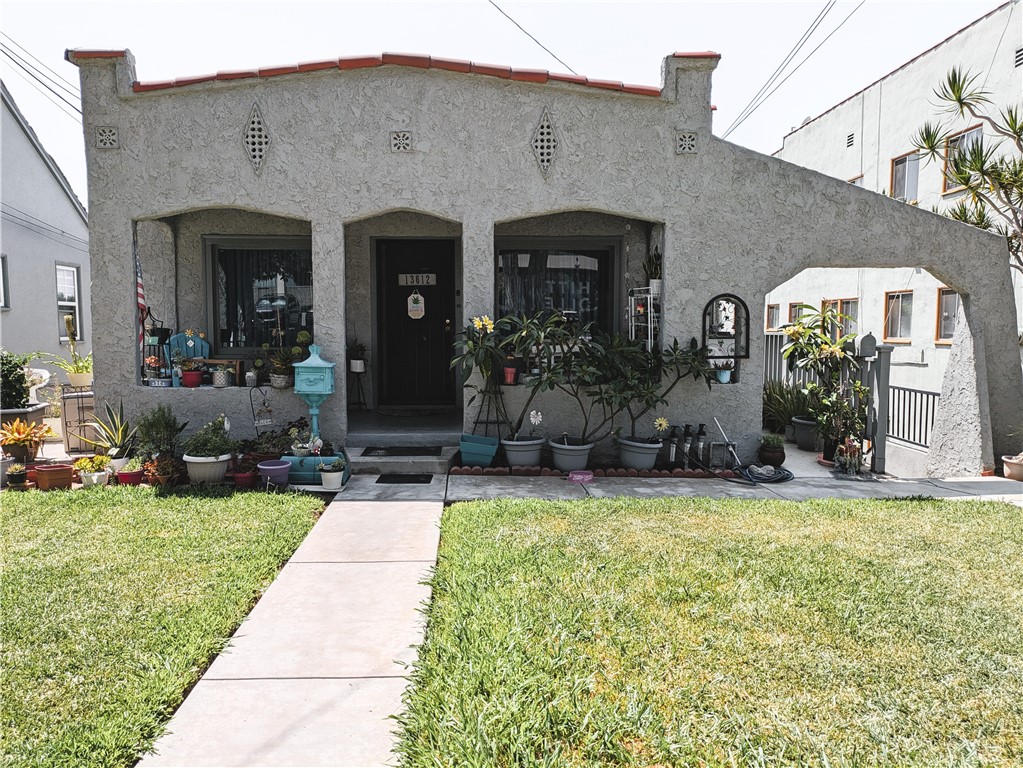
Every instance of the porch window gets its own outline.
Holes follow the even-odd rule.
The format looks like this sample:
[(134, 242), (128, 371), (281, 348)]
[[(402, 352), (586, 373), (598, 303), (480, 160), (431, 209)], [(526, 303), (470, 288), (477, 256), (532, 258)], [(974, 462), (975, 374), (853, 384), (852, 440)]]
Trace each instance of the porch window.
[(911, 322), (913, 298), (912, 290), (902, 292), (889, 292), (885, 294), (885, 313), (884, 336), (886, 341), (896, 341), (909, 343), (911, 335)]
[(583, 324), (592, 322), (598, 328), (606, 332), (612, 332), (612, 267), (616, 249), (614, 245), (589, 242), (548, 244), (536, 242), (525, 242), (520, 245), (499, 243), (497, 251), (498, 295), (499, 314), (533, 314), (541, 310), (556, 311)]
[(952, 289), (944, 287), (938, 289), (938, 303), (936, 337), (936, 342), (947, 344), (951, 343), (954, 333), (959, 307), (959, 295)]
[(802, 304), (801, 302), (788, 303), (788, 324), (794, 324), (798, 323), (803, 312), (800, 308)]
[(72, 316), (72, 330), (77, 340), (81, 338), (81, 330), (79, 296), (79, 271), (77, 266), (56, 265), (56, 288), (58, 337), (60, 341), (69, 341), (65, 320), (66, 316)]
[(891, 196), (904, 202), (916, 200), (918, 195), (919, 154), (915, 151), (892, 160), (891, 185)]
[(954, 156), (957, 152), (968, 153), (971, 147), (981, 141), (983, 133), (982, 127), (979, 125), (949, 137), (946, 141), (945, 145), (942, 193), (956, 192), (964, 189), (959, 183), (949, 176), (948, 166), (950, 157)]
[(314, 332), (311, 242), (308, 238), (253, 238), (207, 238), (206, 242), (211, 278), (211, 320), (209, 337), (213, 355), (227, 355), (259, 349), (265, 342), (272, 346), (295, 345), (298, 332)]
[(777, 304), (770, 304), (767, 306), (766, 317), (766, 326), (765, 330), (769, 331), (776, 330), (780, 327), (780, 306)]
[(858, 299), (854, 298), (840, 299), (824, 300), (822, 309), (832, 308), (840, 314), (844, 316), (841, 321), (841, 327), (828, 329), (829, 334), (833, 340), (837, 339), (839, 335), (849, 335), (857, 332), (858, 318)]

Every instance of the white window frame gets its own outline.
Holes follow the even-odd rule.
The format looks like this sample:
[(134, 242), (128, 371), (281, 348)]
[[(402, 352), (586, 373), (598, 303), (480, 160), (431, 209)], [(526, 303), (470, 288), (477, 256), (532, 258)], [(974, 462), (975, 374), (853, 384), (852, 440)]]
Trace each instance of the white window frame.
[(11, 305), (9, 287), (8, 263), (7, 254), (0, 254), (0, 309), (10, 309)]
[[(920, 154), (916, 150), (892, 159), (891, 164), (891, 174), (890, 191), (891, 197), (904, 202), (909, 202), (917, 199), (919, 191), (919, 168)], [(901, 165), (905, 165), (905, 172), (903, 178), (903, 188), (900, 194), (896, 187), (896, 178), (897, 168)]]
[[(57, 264), (55, 268), (55, 292), (58, 314), (58, 337), (61, 342), (70, 341), (64, 330), (65, 329), (63, 319), (67, 314), (72, 314), (74, 318), (74, 325), (77, 335), (77, 340), (81, 340), (84, 335), (81, 319), (80, 302), (81, 288), (80, 269), (77, 265)], [(62, 272), (71, 273), (75, 294), (73, 300), (61, 299), (61, 287), (60, 276)]]
[[(907, 290), (885, 292), (884, 341), (898, 343), (910, 343), (912, 331), (912, 304), (913, 290)], [(892, 317), (892, 310), (897, 306), (898, 312), (898, 326), (895, 334), (890, 333)], [(909, 299), (909, 305), (907, 314), (905, 318), (907, 327), (903, 329), (903, 309), (907, 295)]]
[[(958, 293), (947, 286), (939, 287), (937, 294), (936, 317), (935, 342), (940, 345), (947, 345), (952, 343), (957, 318), (960, 304), (960, 298)], [(943, 310), (944, 298), (949, 295), (954, 296), (954, 302), (952, 314), (952, 322), (953, 330), (952, 334), (946, 336), (942, 335), (942, 323), (945, 314)]]

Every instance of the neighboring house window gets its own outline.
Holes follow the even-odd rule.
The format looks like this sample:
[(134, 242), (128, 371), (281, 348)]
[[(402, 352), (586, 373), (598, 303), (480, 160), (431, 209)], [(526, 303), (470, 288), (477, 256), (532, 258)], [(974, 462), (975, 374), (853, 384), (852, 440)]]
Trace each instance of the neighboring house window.
[(938, 289), (938, 300), (936, 332), (936, 340), (940, 343), (951, 343), (953, 337), (960, 303), (959, 296), (953, 289), (943, 287)]
[(885, 292), (885, 317), (884, 332), (885, 340), (910, 341), (911, 331), (912, 302), (913, 298), (912, 291), (905, 291), (901, 292)]
[(848, 180), (848, 182), (854, 186), (860, 187), (862, 188), (864, 183), (864, 179), (863, 175), (860, 175)]
[(9, 282), (8, 273), (7, 254), (0, 254), (0, 308), (6, 309), (10, 308)]
[(526, 240), (519, 244), (498, 242), (497, 255), (498, 289), (498, 314), (532, 314), (542, 310), (556, 311), (581, 323), (594, 323), (596, 327), (608, 332), (612, 332), (613, 314), (612, 274), (616, 245), (606, 241), (557, 241)]
[(802, 302), (788, 303), (788, 318), (787, 323), (792, 324), (796, 323), (800, 320), (801, 313), (800, 307)]
[(907, 202), (917, 200), (918, 187), (919, 154), (915, 151), (892, 160), (891, 181), (891, 196), (896, 199)]
[(776, 304), (770, 304), (767, 306), (766, 319), (766, 330), (775, 330), (779, 328), (780, 322), (780, 305)]
[(947, 139), (945, 148), (942, 193), (959, 191), (964, 188), (948, 176), (948, 165), (949, 157), (958, 151), (968, 152), (971, 147), (982, 139), (982, 126), (976, 126), (951, 136)]
[(832, 339), (837, 339), (839, 335), (849, 335), (857, 332), (858, 320), (858, 308), (859, 304), (858, 299), (854, 298), (842, 299), (824, 300), (822, 309), (832, 308), (839, 313), (844, 316), (841, 321), (841, 333), (839, 333), (839, 328), (834, 328), (828, 329)]
[(313, 335), (313, 291), (311, 242), (308, 238), (228, 237), (206, 237), (205, 241), (211, 278), (211, 317), (209, 338), (212, 354), (229, 356), (245, 349), (259, 349), (264, 343), (274, 346), (295, 346), (298, 332), (305, 331)]
[(79, 300), (79, 270), (76, 266), (56, 265), (57, 318), (58, 332), (60, 341), (67, 341), (68, 339), (65, 317), (69, 315), (72, 317), (72, 329), (77, 340), (81, 338), (81, 324)]

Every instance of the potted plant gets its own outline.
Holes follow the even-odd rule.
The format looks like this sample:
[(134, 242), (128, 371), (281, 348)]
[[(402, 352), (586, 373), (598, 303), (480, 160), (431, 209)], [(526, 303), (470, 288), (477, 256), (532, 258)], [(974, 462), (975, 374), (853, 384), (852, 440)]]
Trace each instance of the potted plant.
[(318, 464), (317, 468), (320, 473), (322, 485), (325, 490), (341, 491), (345, 488), (346, 475), (345, 471), (347, 464), (343, 456), (337, 456), (329, 463), (322, 462)]
[(41, 422), (47, 407), (47, 403), (31, 403), (30, 399), (32, 383), (29, 362), (40, 356), (38, 353), (16, 354), (0, 348), (0, 411), (2, 415), (1, 421), (10, 421), (16, 418), (20, 418), (29, 423)]
[(235, 369), (233, 364), (226, 363), (224, 364), (218, 364), (213, 367), (211, 372), (212, 384), (215, 388), (223, 388), (231, 385)]
[(179, 445), (180, 435), (187, 426), (188, 422), (179, 423), (169, 406), (161, 405), (142, 414), (137, 421), (138, 448), (145, 455), (149, 457), (159, 456), (173, 458), (179, 454)]
[(849, 435), (837, 448), (834, 455), (835, 469), (848, 475), (855, 475), (859, 473), (863, 459), (861, 446), (858, 438)]
[(21, 463), (27, 464), (34, 460), (40, 446), (45, 439), (55, 434), (48, 425), (41, 423), (34, 424), (15, 418), (14, 422), (6, 422), (0, 425), (0, 445), (5, 453)]
[(805, 390), (800, 386), (779, 381), (774, 381), (766, 383), (763, 390), (763, 406), (764, 426), (773, 432), (784, 433), (787, 442), (795, 442), (795, 428), (793, 424), (793, 417), (799, 417), (809, 413), (809, 403)]
[(255, 487), (258, 477), (258, 473), (257, 468), (258, 462), (252, 453), (244, 453), (238, 458), (233, 475), (233, 480), (237, 488), (251, 488)]
[(19, 462), (13, 462), (7, 467), (6, 474), (6, 481), (9, 486), (15, 488), (24, 488), (27, 484), (27, 480), (28, 470), (24, 464)]
[(143, 468), (145, 479), (150, 485), (159, 486), (170, 485), (175, 482), (180, 470), (179, 462), (171, 455), (161, 455), (155, 456), (143, 464)]
[(157, 379), (161, 377), (162, 361), (158, 355), (149, 355), (145, 357), (144, 362), (146, 373), (146, 377), (149, 379)]
[(107, 455), (112, 459), (112, 466), (115, 471), (123, 467), (127, 462), (137, 434), (137, 428), (131, 428), (124, 415), (123, 402), (122, 400), (116, 413), (108, 404), (104, 404), (107, 416), (106, 422), (100, 418), (84, 423), (96, 436), (96, 440), (80, 435), (75, 435), (80, 440), (98, 449), (100, 453)]
[(858, 365), (846, 351), (856, 334), (842, 334), (843, 321), (849, 319), (830, 305), (819, 311), (811, 305), (800, 305), (799, 309), (803, 312), (798, 322), (784, 326), (782, 330), (788, 339), (781, 351), (790, 371), (798, 368), (810, 371), (816, 379), (805, 387), (811, 413), (792, 418), (797, 445), (802, 450), (814, 450), (816, 441), (811, 428), (815, 425), (824, 445), (826, 460), (832, 458), (839, 441), (850, 435), (857, 435), (862, 431), (868, 395), (868, 390), (852, 378), (851, 373)]
[[(471, 406), (477, 397), (481, 398), (481, 409), (486, 406), (493, 409), (499, 425), (508, 422), (493, 374), (505, 359), (503, 334), (496, 331), (497, 326), (487, 314), (479, 317), (473, 317), (456, 342), (456, 347), (460, 347), (462, 352), (451, 360), (450, 367), (461, 367), (465, 386), (476, 392), (466, 405)], [(463, 464), (487, 467), (491, 464), (498, 446), (498, 438), (463, 433), (460, 438), (460, 448)], [(474, 370), (479, 373), (480, 381), (469, 381)]]
[(124, 466), (116, 471), (119, 485), (124, 485), (135, 486), (140, 485), (144, 475), (144, 463), (142, 457), (136, 456), (129, 459)]
[(180, 374), (181, 386), (188, 388), (196, 388), (201, 385), (205, 371), (205, 364), (191, 358), (183, 358), (180, 362), (181, 373)]
[(302, 351), (299, 346), (289, 347), (284, 347), (274, 350), (270, 355), (270, 383), (273, 388), (284, 389), (292, 387), (294, 383), (294, 373), (293, 364), (299, 360)]
[(643, 263), (643, 269), (650, 291), (651, 297), (660, 297), (662, 293), (662, 260), (660, 252), (657, 248), (653, 248), (647, 255)]
[(733, 359), (722, 359), (715, 362), (715, 374), (716, 378), (719, 383), (730, 383), (735, 364)]
[(348, 350), (349, 370), (353, 373), (364, 373), (366, 370), (366, 345), (356, 338), (348, 346)]
[(185, 453), (183, 457), (187, 468), (190, 482), (194, 484), (205, 483), (218, 483), (223, 481), (237, 443), (228, 436), (229, 423), (223, 413), (202, 427), (185, 440), (184, 447)]
[(109, 475), (110, 457), (105, 455), (96, 455), (89, 457), (82, 457), (74, 461), (73, 468), (78, 471), (83, 487), (101, 486), (106, 485)]
[(92, 352), (84, 356), (80, 355), (77, 349), (77, 344), (72, 315), (64, 315), (64, 322), (68, 340), (68, 349), (69, 355), (67, 359), (56, 355), (49, 355), (45, 356), (52, 364), (62, 369), (67, 376), (71, 387), (86, 387), (91, 386), (93, 379), (93, 361)]
[(319, 452), (324, 442), (317, 437), (312, 435), (309, 429), (302, 430), (298, 427), (291, 427), (288, 432), (291, 439), (290, 452), (295, 456), (304, 457)]
[(1023, 451), (1015, 456), (1007, 455), (1002, 456), (1004, 476), (1009, 479), (1023, 481)]
[(761, 436), (761, 442), (758, 452), (758, 460), (761, 464), (768, 465), (777, 468), (782, 466), (785, 460), (784, 439), (780, 434), (768, 433)]

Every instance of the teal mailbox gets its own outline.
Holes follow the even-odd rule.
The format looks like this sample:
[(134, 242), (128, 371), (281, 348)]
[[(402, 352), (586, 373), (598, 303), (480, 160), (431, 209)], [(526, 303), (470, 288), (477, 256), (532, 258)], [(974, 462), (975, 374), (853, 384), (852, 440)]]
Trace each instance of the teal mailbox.
[(322, 359), (319, 355), (319, 345), (309, 345), (310, 356), (306, 360), (293, 364), (295, 375), (294, 393), (309, 405), (311, 433), (315, 436), (319, 436), (318, 425), (319, 406), (335, 391), (334, 382), (334, 369), (336, 364)]

